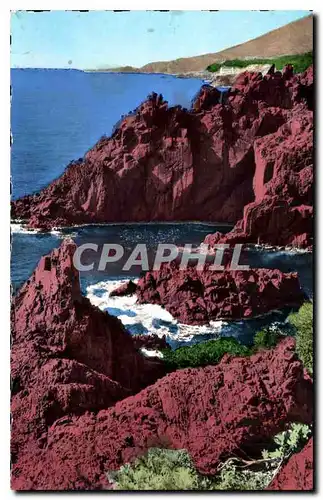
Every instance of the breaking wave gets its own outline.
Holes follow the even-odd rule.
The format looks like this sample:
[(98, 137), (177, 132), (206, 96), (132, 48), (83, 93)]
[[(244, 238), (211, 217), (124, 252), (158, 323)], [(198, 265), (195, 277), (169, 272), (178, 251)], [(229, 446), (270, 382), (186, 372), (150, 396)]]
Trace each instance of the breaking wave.
[(94, 306), (99, 307), (102, 311), (106, 311), (110, 314), (119, 318), (127, 329), (133, 334), (155, 334), (161, 337), (165, 334), (167, 342), (173, 347), (187, 343), (191, 343), (196, 337), (203, 336), (218, 338), (222, 327), (227, 324), (223, 321), (214, 321), (207, 325), (200, 326), (181, 324), (167, 311), (161, 306), (154, 304), (138, 304), (136, 295), (121, 297), (111, 297), (110, 293), (119, 286), (128, 280), (120, 280), (102, 281), (86, 287), (86, 295)]

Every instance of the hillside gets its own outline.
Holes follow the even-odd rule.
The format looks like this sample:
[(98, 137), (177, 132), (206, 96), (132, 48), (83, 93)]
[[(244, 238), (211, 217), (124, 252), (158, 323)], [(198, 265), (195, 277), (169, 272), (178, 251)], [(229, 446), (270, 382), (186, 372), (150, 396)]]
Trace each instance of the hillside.
[(285, 55), (300, 54), (313, 51), (313, 16), (309, 15), (270, 32), (257, 38), (216, 53), (211, 53), (193, 57), (175, 59), (177, 60), (155, 62), (149, 63), (140, 68), (136, 68), (129, 66), (114, 69), (113, 71), (159, 73), (178, 73), (196, 71), (204, 71), (206, 67), (215, 62), (221, 62), (228, 59), (261, 58), (265, 58)]

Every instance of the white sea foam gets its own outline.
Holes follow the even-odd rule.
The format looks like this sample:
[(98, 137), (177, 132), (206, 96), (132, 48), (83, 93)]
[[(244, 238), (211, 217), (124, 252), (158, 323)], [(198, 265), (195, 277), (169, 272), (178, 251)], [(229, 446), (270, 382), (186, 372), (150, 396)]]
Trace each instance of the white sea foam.
[(71, 227), (69, 231), (66, 230), (64, 231), (63, 232), (61, 228), (57, 227), (53, 227), (50, 232), (51, 235), (54, 236), (64, 239), (74, 238), (78, 236), (78, 234), (77, 232), (72, 230), (72, 228)]
[(145, 356), (150, 357), (154, 357), (163, 358), (163, 354), (159, 351), (155, 350), (150, 350), (145, 348), (141, 348), (140, 350)]
[(103, 281), (87, 287), (86, 292), (87, 296), (91, 302), (102, 310), (107, 311), (111, 314), (117, 316), (127, 328), (131, 331), (140, 333), (140, 329), (146, 333), (155, 334), (161, 337), (164, 335), (168, 338), (176, 341), (189, 342), (197, 335), (209, 335), (218, 336), (222, 328), (226, 323), (223, 321), (212, 321), (210, 324), (201, 326), (181, 324), (167, 311), (161, 306), (154, 304), (138, 304), (136, 295), (121, 297), (110, 297), (110, 292), (128, 280), (112, 280), (110, 281)]
[(306, 248), (302, 248), (291, 246), (275, 246), (267, 244), (252, 244), (250, 245), (246, 245), (245, 249), (249, 249), (253, 250), (254, 249), (261, 252), (272, 253), (276, 254), (276, 256), (282, 254), (280, 255), (289, 254), (301, 254), (312, 253), (312, 251)]
[(51, 235), (52, 233), (52, 235), (61, 237), (62, 236), (62, 232), (61, 232), (60, 228), (53, 227), (50, 232)]
[(32, 228), (28, 228), (26, 224), (15, 222), (17, 223), (11, 223), (11, 231), (12, 233), (31, 234), (36, 234), (41, 232), (41, 230), (40, 229)]

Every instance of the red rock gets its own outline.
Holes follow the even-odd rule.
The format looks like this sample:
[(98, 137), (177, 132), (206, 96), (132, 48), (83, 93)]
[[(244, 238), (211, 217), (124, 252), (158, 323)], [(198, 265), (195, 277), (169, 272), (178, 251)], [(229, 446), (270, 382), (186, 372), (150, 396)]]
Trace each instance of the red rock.
[(112, 291), (110, 294), (111, 297), (116, 296), (124, 296), (133, 295), (136, 291), (137, 285), (131, 280), (130, 280), (125, 283), (124, 283)]
[[(313, 95), (313, 68), (309, 68), (303, 75), (292, 78), (288, 67), (284, 73), (285, 84), (290, 93), (292, 105), (291, 110), (285, 115), (284, 124), (255, 140), (254, 145), (255, 172), (253, 179), (253, 188), (255, 200), (245, 206), (243, 218), (239, 220), (231, 232), (221, 237), (218, 233), (213, 237), (208, 235), (205, 241), (210, 244), (221, 243), (262, 243), (274, 245), (287, 245), (311, 248), (313, 241), (313, 116), (311, 100)], [(254, 80), (248, 93), (260, 92), (263, 80)]]
[(58, 420), (44, 424), (42, 419), (48, 400), (41, 397), (36, 378), (34, 385), (14, 396), (13, 409), (13, 444), (12, 488), (18, 490), (91, 490), (108, 488), (107, 472), (133, 460), (153, 446), (187, 449), (200, 473), (214, 474), (219, 464), (229, 457), (240, 455), (257, 456), (276, 432), (282, 431), (287, 423), (297, 421), (308, 423), (312, 422), (312, 383), (294, 352), (294, 339), (286, 338), (273, 350), (265, 351), (247, 358), (233, 358), (227, 354), (218, 365), (204, 368), (179, 370), (163, 378), (134, 396), (128, 397), (111, 408), (97, 412), (87, 412), (79, 416), (70, 411)]
[(193, 103), (193, 107), (195, 111), (200, 111), (207, 110), (220, 103), (221, 96), (221, 92), (217, 88), (211, 87), (207, 85), (203, 85), (197, 95)]
[[(224, 105), (219, 104), (219, 91), (203, 86), (191, 111), (187, 111), (178, 106), (169, 108), (160, 95), (153, 94), (134, 113), (121, 120), (110, 138), (103, 138), (80, 160), (69, 165), (63, 175), (38, 194), (25, 197), (12, 203), (12, 217), (27, 219), (29, 226), (48, 229), (54, 226), (93, 223), (139, 221), (173, 221), (198, 220), (236, 223), (243, 215), (244, 207), (266, 192), (270, 195), (283, 190), (284, 200), (293, 206), (312, 203), (308, 195), (311, 185), (312, 113), (308, 110), (310, 71), (306, 75), (291, 77), (290, 72), (269, 74), (245, 73), (239, 76)], [(272, 181), (263, 182), (271, 174), (273, 153), (282, 141)], [(294, 130), (295, 120), (300, 121), (301, 131)]]
[(31, 443), (37, 443), (38, 452), (47, 445), (46, 435), (48, 427), (57, 422), (90, 411), (94, 412), (109, 406), (153, 382), (165, 373), (162, 362), (149, 360), (140, 354), (131, 337), (119, 320), (101, 311), (92, 305), (89, 300), (81, 295), (78, 272), (74, 267), (72, 261), (76, 246), (72, 241), (64, 240), (60, 247), (41, 259), (34, 273), (18, 292), (12, 303), (12, 339), (11, 362), (12, 396), (12, 462), (25, 453)]
[(304, 294), (300, 288), (297, 273), (283, 273), (279, 270), (263, 269), (251, 269), (247, 271), (211, 271), (207, 264), (202, 271), (198, 271), (195, 266), (191, 266), (184, 270), (180, 270), (177, 264), (172, 263), (161, 267), (160, 271), (147, 272), (138, 282), (136, 291), (138, 303), (151, 303), (161, 305), (182, 323), (193, 324), (204, 324), (213, 320), (226, 319), (237, 319), (264, 314), (272, 310), (288, 306), (298, 306), (304, 301)]
[(163, 337), (158, 337), (158, 335), (154, 334), (134, 334), (136, 335), (132, 335), (133, 342), (135, 346), (137, 349), (141, 348), (145, 347), (144, 348), (152, 350), (156, 350), (165, 349), (170, 347), (166, 341), (166, 335), (161, 336)]
[(72, 260), (76, 246), (72, 241), (64, 240), (60, 247), (41, 259), (38, 266), (31, 277), (22, 287), (13, 301), (12, 337), (14, 342), (12, 352), (13, 356), (12, 371), (13, 377), (19, 379), (19, 386), (24, 385), (29, 381), (25, 378), (31, 376), (30, 371), (25, 369), (26, 362), (33, 363), (35, 349), (41, 350), (42, 354), (41, 362), (33, 370), (39, 369), (50, 359), (54, 357), (84, 364), (90, 369), (105, 375), (130, 390), (137, 390), (156, 379), (151, 372), (151, 365), (135, 350), (131, 336), (118, 319), (96, 308), (81, 294), (78, 271), (74, 268)]
[(292, 78), (294, 73), (293, 66), (292, 64), (288, 64), (284, 67), (283, 72), (283, 76), (285, 80), (288, 80)]
[(301, 451), (291, 456), (288, 461), (280, 470), (267, 489), (269, 490), (306, 491), (312, 491), (314, 482), (313, 471), (313, 439), (312, 437)]

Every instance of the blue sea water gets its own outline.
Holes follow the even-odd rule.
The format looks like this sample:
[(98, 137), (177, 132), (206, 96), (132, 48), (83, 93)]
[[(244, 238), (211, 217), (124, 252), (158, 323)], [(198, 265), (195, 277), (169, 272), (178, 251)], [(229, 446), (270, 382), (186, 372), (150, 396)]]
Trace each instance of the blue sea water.
[[(189, 107), (202, 82), (196, 79), (178, 79), (167, 75), (153, 75), (90, 73), (72, 70), (11, 70), (12, 96), (11, 125), (13, 139), (11, 154), (12, 194), (14, 198), (37, 191), (61, 174), (69, 161), (79, 158), (103, 135), (109, 135), (121, 116), (133, 110), (153, 91), (162, 94), (169, 104)], [(12, 235), (11, 274), (13, 290), (18, 289), (30, 275), (41, 257), (60, 244), (61, 239), (68, 235), (78, 244), (93, 242), (102, 247), (103, 243), (118, 243), (124, 245), (126, 257), (137, 243), (148, 244), (149, 259), (153, 259), (158, 243), (192, 244), (198, 246), (208, 233), (218, 230), (225, 232), (229, 227), (202, 223), (153, 224), (90, 226), (66, 229), (45, 234), (26, 232), (20, 225), (14, 225)], [(220, 322), (200, 327), (179, 324), (162, 308), (150, 305), (138, 306), (134, 297), (114, 298), (109, 297), (111, 290), (127, 277), (138, 278), (141, 269), (135, 268), (130, 272), (122, 272), (118, 264), (110, 264), (105, 272), (94, 271), (80, 274), (83, 293), (97, 306), (120, 318), (131, 333), (149, 333), (165, 334), (173, 347), (184, 344), (201, 341), (216, 336), (234, 336), (244, 342), (250, 343), (256, 330), (260, 327), (278, 321), (284, 321), (287, 312), (278, 312), (254, 320), (224, 323)], [(252, 266), (278, 268), (284, 271), (298, 271), (302, 285), (307, 294), (312, 296), (312, 258), (310, 254), (293, 254), (286, 252), (269, 252), (250, 250), (243, 253), (241, 263), (247, 263)]]

